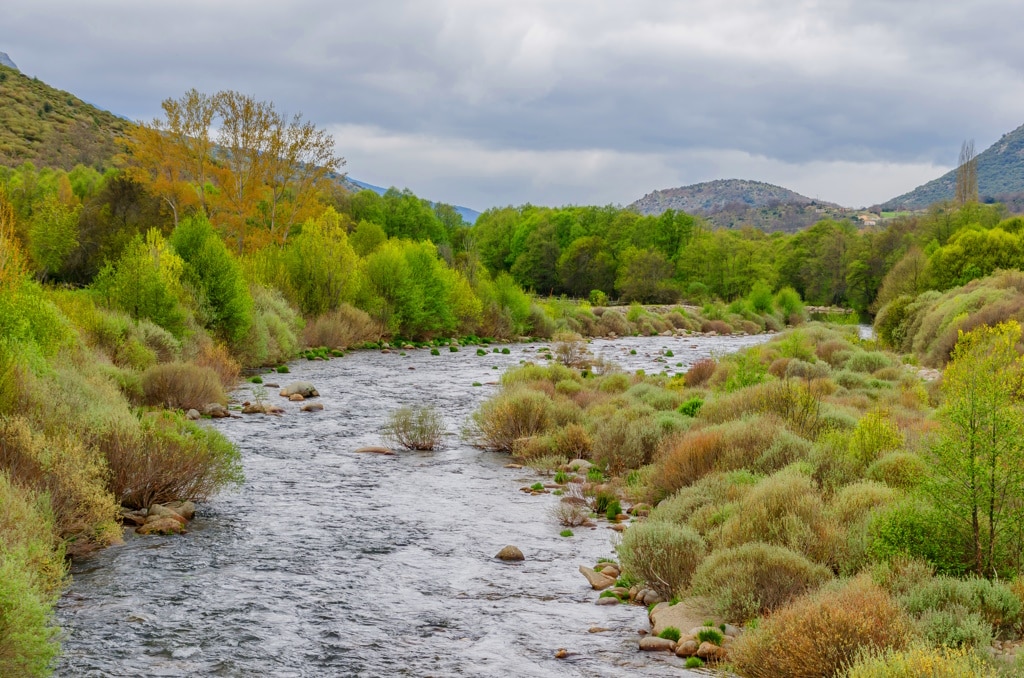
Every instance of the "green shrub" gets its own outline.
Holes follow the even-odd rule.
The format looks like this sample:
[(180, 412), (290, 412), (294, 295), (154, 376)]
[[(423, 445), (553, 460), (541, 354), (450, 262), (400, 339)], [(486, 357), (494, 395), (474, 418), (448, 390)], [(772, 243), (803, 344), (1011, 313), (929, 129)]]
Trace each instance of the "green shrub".
[(218, 375), (212, 369), (188, 363), (167, 363), (155, 365), (146, 371), (142, 377), (142, 385), (144, 401), (147, 405), (186, 410), (191, 409), (201, 410), (210, 403), (227, 403), (227, 398)]
[(661, 411), (674, 410), (680, 405), (680, 399), (678, 393), (645, 382), (635, 385), (626, 392), (626, 396), (640, 403), (647, 405), (655, 410)]
[[(904, 595), (902, 601), (908, 612), (923, 618), (927, 612), (940, 612), (947, 613), (931, 621), (937, 629), (946, 629), (952, 634), (959, 625), (965, 629), (964, 638), (974, 633), (974, 624), (970, 615), (977, 615), (983, 622), (986, 636), (990, 636), (993, 631), (1009, 631), (1017, 627), (1022, 621), (1022, 603), (1006, 584), (973, 577), (966, 579), (958, 579), (946, 576), (939, 576), (924, 582)], [(961, 645), (943, 640), (944, 645)]]
[(927, 610), (920, 615), (918, 621), (918, 628), (925, 641), (934, 646), (967, 647), (982, 648), (988, 646), (992, 639), (991, 626), (977, 613), (959, 605), (955, 605), (943, 609), (935, 610)]
[(899, 557), (920, 558), (931, 564), (938, 572), (946, 574), (962, 574), (966, 569), (966, 564), (960, 561), (956, 554), (963, 553), (963, 545), (956, 542), (956, 536), (951, 534), (931, 505), (912, 497), (890, 506), (875, 514), (869, 526), (868, 535), (868, 553), (875, 560), (886, 561)]
[(289, 304), (278, 290), (253, 284), (249, 289), (254, 302), (253, 319), (249, 331), (244, 339), (236, 345), (235, 355), (242, 364), (248, 366), (261, 366), (276, 365), (293, 358), (298, 349), (299, 341), (298, 336), (302, 326), (302, 321), (295, 309)]
[(861, 576), (839, 588), (827, 589), (797, 600), (764, 619), (756, 629), (748, 630), (731, 645), (730, 657), (738, 674), (750, 678), (815, 678), (838, 675), (865, 651), (904, 650), (912, 637), (911, 623), (896, 602), (884, 591)]
[(910, 452), (892, 452), (881, 457), (867, 468), (865, 473), (868, 478), (881, 482), (893, 488), (908, 490), (919, 486), (927, 477), (929, 472), (926, 462), (917, 454)]
[(441, 444), (445, 431), (443, 419), (439, 412), (432, 406), (400, 407), (391, 412), (382, 432), (382, 436), (387, 444), (392, 447), (402, 447), (406, 449), (426, 451), (437, 449)]
[(675, 627), (669, 626), (662, 630), (658, 637), (664, 639), (668, 639), (677, 642), (681, 639), (681, 631)]
[(49, 675), (54, 660), (59, 652), (59, 629), (52, 625), (50, 618), (55, 597), (42, 594), (34, 585), (34, 576), (23, 548), (11, 549), (5, 546), (0, 553), (0, 629), (0, 676), (38, 676)]
[(861, 464), (866, 466), (877, 460), (882, 453), (898, 450), (904, 446), (904, 439), (902, 434), (887, 412), (883, 410), (875, 409), (864, 414), (857, 423), (849, 442), (849, 450), (852, 456)]
[(699, 629), (697, 636), (697, 640), (699, 643), (708, 642), (720, 646), (724, 639), (723, 634), (717, 629), (710, 627)]
[(620, 513), (622, 513), (622, 508), (618, 499), (614, 499), (609, 502), (605, 510), (605, 515), (608, 520), (615, 520)]
[(880, 369), (893, 366), (890, 358), (884, 353), (876, 351), (859, 351), (852, 354), (846, 361), (845, 368), (854, 372), (865, 373), (872, 373)]
[(695, 396), (684, 402), (678, 407), (677, 411), (682, 414), (691, 417), (696, 417), (704, 403), (703, 397)]
[(740, 500), (737, 512), (722, 525), (721, 542), (722, 546), (738, 546), (745, 543), (759, 541), (786, 547), (806, 555), (817, 562), (826, 562), (829, 557), (829, 526), (822, 501), (810, 478), (794, 470), (786, 469), (763, 480)]
[(685, 669), (693, 669), (702, 668), (704, 665), (704, 661), (698, 657), (692, 656), (687, 658), (685, 664)]
[(662, 436), (654, 419), (643, 410), (624, 409), (616, 411), (612, 416), (598, 423), (593, 435), (592, 458), (595, 463), (607, 469), (613, 474), (619, 474), (632, 469), (636, 469), (650, 462)]
[(695, 569), (703, 558), (705, 549), (704, 540), (691, 528), (663, 522), (649, 521), (635, 524), (626, 531), (617, 549), (620, 561), (625, 571), (643, 580), (663, 598), (668, 599), (683, 592), (688, 585)]
[(737, 547), (714, 551), (700, 565), (694, 573), (691, 588), (693, 594), (712, 598), (718, 612), (730, 621), (743, 622), (787, 604), (793, 599), (817, 588), (831, 578), (830, 570), (812, 562), (802, 555), (783, 547), (753, 541)]
[(574, 536), (574, 533), (569, 529), (565, 529), (560, 532), (560, 536), (566, 538)]

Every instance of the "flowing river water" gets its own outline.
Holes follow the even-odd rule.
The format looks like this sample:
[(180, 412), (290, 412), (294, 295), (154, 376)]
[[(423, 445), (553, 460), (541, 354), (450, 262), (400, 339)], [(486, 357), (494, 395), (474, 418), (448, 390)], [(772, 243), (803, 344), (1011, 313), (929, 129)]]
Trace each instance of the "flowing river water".
[[(649, 627), (642, 606), (595, 606), (596, 595), (576, 568), (613, 555), (613, 532), (604, 524), (595, 529), (577, 528), (572, 538), (559, 537), (562, 527), (547, 513), (558, 497), (525, 495), (518, 489), (539, 479), (532, 471), (507, 469), (508, 456), (475, 450), (458, 435), (471, 413), (494, 392), (500, 373), (524, 360), (537, 360), (536, 344), (509, 345), (510, 354), (477, 355), (475, 346), (434, 356), (424, 349), (386, 354), (367, 350), (327, 362), (294, 362), (290, 374), (266, 377), (267, 381), (311, 380), (321, 393), (322, 413), (304, 413), (268, 388), (270, 398), (288, 410), (283, 416), (254, 415), (210, 422), (241, 447), (246, 483), (201, 505), (187, 536), (127, 537), (125, 543), (74, 562), (72, 584), (57, 608), (64, 636), (58, 676), (636, 676), (691, 675), (675, 657), (637, 652), (638, 630)], [(731, 352), (768, 339), (761, 337), (666, 337), (593, 340), (590, 350), (631, 370), (681, 372), (698, 358)], [(380, 444), (379, 431), (393, 408), (431, 404), (443, 412), (449, 432), (444, 450), (386, 456), (353, 453), (360, 446)], [(493, 557), (506, 544), (518, 545), (526, 555), (524, 563), (506, 564)], [(249, 383), (232, 396), (235, 400), (253, 399)], [(570, 651), (567, 659), (555, 659), (558, 647)], [(675, 357), (658, 359), (669, 348)]]

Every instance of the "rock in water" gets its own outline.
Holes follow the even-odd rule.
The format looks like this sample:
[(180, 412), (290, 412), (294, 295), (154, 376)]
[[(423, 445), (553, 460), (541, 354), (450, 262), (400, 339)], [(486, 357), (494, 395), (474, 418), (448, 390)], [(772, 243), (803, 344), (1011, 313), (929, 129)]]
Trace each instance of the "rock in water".
[(311, 412), (322, 411), (324, 408), (323, 404), (318, 402), (314, 402), (312, 403), (306, 403), (300, 408), (302, 412)]
[(355, 453), (366, 453), (388, 455), (393, 455), (394, 453), (391, 449), (379, 446), (366, 446), (354, 450)]
[(615, 579), (606, 575), (599, 573), (588, 567), (580, 565), (579, 570), (595, 590), (602, 590), (610, 587), (615, 584)]
[(507, 545), (498, 552), (495, 557), (500, 560), (505, 561), (522, 561), (526, 559), (522, 551), (517, 547), (513, 545)]
[(675, 652), (676, 643), (669, 639), (662, 638), (651, 636), (642, 638), (639, 642), (639, 649), (646, 651), (662, 651)]
[(136, 533), (140, 535), (161, 534), (178, 534), (184, 532), (184, 528), (181, 522), (173, 518), (160, 518), (137, 528)]
[(297, 381), (289, 384), (280, 391), (280, 395), (284, 397), (289, 397), (295, 394), (301, 395), (305, 398), (319, 396), (319, 394), (311, 382), (305, 381)]

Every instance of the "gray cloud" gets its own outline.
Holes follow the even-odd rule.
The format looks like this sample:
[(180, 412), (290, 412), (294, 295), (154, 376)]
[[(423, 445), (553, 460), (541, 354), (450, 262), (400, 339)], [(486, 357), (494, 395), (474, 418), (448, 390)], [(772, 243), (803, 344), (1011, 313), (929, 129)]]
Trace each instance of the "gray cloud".
[(352, 174), (369, 181), (407, 185), (422, 194), (481, 207), (512, 202), (627, 202), (654, 188), (730, 176), (767, 180), (850, 205), (884, 200), (934, 176), (954, 161), (961, 139), (973, 136), (981, 149), (1024, 121), (1024, 52), (1015, 33), (1016, 2), (816, 1), (705, 0), (671, 3), (655, 0), (519, 0), (410, 0), (372, 3), (313, 0), (298, 3), (208, 2), (143, 3), (108, 0), (98, 3), (37, 2), (8, 10), (0, 31), (0, 46), (28, 73), (128, 117), (147, 119), (159, 113), (159, 101), (194, 87), (207, 91), (229, 88), (252, 93), (335, 130)]

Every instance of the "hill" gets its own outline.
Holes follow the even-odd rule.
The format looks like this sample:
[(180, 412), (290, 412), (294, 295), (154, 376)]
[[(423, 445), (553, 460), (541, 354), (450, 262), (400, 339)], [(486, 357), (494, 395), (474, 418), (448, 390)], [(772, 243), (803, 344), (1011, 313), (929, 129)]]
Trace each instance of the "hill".
[(69, 170), (79, 163), (101, 169), (109, 167), (117, 150), (115, 140), (124, 133), (130, 123), (114, 114), (91, 105), (64, 91), (56, 89), (7, 65), (0, 65), (0, 165), (14, 166), (29, 161), (38, 166), (58, 167)]
[[(342, 181), (342, 185), (349, 190), (356, 192), (360, 190), (370, 190), (382, 195), (389, 189), (361, 181), (345, 175)], [(465, 222), (470, 225), (474, 224), (481, 213), (468, 207), (453, 205), (454, 209), (460, 214)]]
[(749, 226), (766, 231), (794, 231), (811, 225), (823, 219), (847, 219), (854, 213), (834, 204), (809, 198), (786, 188), (758, 181), (731, 179), (700, 183), (681, 187), (654, 191), (628, 206), (643, 215), (658, 215), (670, 209), (700, 215), (717, 227), (734, 228)]
[[(980, 199), (984, 202), (1000, 201), (1010, 204), (1019, 203), (1020, 194), (1024, 192), (1024, 125), (1004, 135), (995, 143), (977, 156), (977, 169)], [(886, 211), (923, 209), (936, 202), (954, 199), (957, 174), (955, 168), (942, 176), (882, 204), (881, 208)]]

